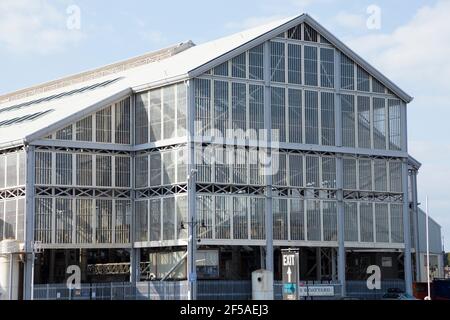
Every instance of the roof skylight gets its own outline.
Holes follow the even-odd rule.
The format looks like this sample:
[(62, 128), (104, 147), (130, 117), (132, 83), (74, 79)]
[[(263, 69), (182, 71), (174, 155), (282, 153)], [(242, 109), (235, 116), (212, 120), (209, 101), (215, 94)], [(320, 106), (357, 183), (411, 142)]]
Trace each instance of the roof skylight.
[(25, 122), (32, 121), (44, 115), (54, 111), (54, 109), (50, 109), (48, 110), (47, 110), (19, 117), (17, 117), (1, 121), (0, 122), (0, 128), (1, 128)]
[(64, 92), (46, 97), (30, 101), (0, 109), (0, 113), (2, 113), (21, 109), (32, 105), (50, 101), (73, 95), (88, 91), (94, 90), (101, 87), (104, 87), (115, 82), (121, 78), (114, 78), (116, 79), (109, 80), (99, 83), (73, 90), (66, 92)]

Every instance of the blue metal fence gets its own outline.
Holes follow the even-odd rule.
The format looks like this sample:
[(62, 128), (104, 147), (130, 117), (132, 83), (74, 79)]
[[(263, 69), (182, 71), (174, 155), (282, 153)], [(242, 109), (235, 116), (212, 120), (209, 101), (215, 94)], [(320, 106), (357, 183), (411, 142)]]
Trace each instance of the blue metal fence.
[(377, 300), (382, 298), (385, 293), (391, 288), (395, 288), (399, 289), (403, 291), (405, 290), (405, 280), (385, 280), (381, 282), (381, 289), (377, 289), (369, 290), (367, 286), (367, 281), (346, 281), (346, 296), (351, 297), (368, 300)]
[[(188, 297), (188, 281), (148, 281), (146, 282), (139, 282), (134, 286), (128, 282), (120, 283), (82, 284), (80, 289), (69, 289), (63, 284), (56, 284), (34, 285), (34, 299), (37, 300), (186, 300)], [(199, 280), (197, 283), (197, 299), (202, 300), (252, 300), (252, 283), (248, 280), (239, 280), (235, 281), (227, 280)], [(382, 298), (389, 288), (397, 288), (401, 290), (405, 290), (405, 284), (403, 280), (388, 280), (381, 282), (381, 289), (377, 290), (369, 290), (365, 281), (347, 281), (346, 286), (346, 297), (377, 300)], [(320, 300), (341, 299), (341, 287), (340, 283), (312, 281), (304, 283), (307, 285), (322, 286), (334, 286), (334, 297), (314, 297), (311, 299)], [(282, 300), (282, 281), (274, 281), (274, 300)]]
[(82, 284), (80, 289), (69, 289), (63, 284), (34, 285), (34, 299), (37, 300), (184, 300), (188, 298), (187, 293), (187, 281), (167, 281), (163, 282), (157, 281), (150, 281), (148, 282), (139, 282), (134, 286), (130, 283), (104, 283)]

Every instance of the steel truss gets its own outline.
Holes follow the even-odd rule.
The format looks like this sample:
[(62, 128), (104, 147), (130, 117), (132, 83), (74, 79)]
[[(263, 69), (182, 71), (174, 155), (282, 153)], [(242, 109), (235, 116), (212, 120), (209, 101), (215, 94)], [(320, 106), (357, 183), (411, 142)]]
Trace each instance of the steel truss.
[(90, 148), (80, 148), (68, 147), (46, 146), (36, 146), (35, 152), (36, 151), (42, 151), (57, 152), (78, 153), (86, 153), (112, 155), (123, 155), (130, 156), (132, 152), (117, 150), (102, 149)]
[(109, 275), (130, 274), (130, 263), (110, 263), (106, 264), (91, 264), (87, 266), (87, 274), (90, 275)]
[[(271, 188), (273, 196), (292, 197), (303, 199), (312, 199), (333, 200), (337, 200), (337, 189), (316, 189), (287, 187), (276, 187), (272, 186)], [(212, 194), (259, 195), (264, 196), (267, 187), (263, 186), (259, 186), (220, 184), (197, 184), (196, 189), (197, 193)], [(351, 191), (343, 190), (344, 200), (348, 200), (378, 202), (385, 202), (400, 203), (403, 201), (403, 197), (402, 193), (377, 192), (361, 191)]]
[(357, 200), (361, 201), (382, 202), (387, 202), (402, 203), (403, 199), (403, 194), (401, 193), (374, 192), (358, 191), (344, 191), (344, 200)]
[(144, 150), (136, 151), (135, 150), (134, 155), (139, 156), (149, 154), (155, 152), (161, 152), (166, 151), (177, 150), (182, 149), (187, 147), (188, 146), (184, 143), (180, 144), (174, 144), (157, 147), (153, 148), (149, 148)]
[(35, 192), (36, 196), (63, 197), (93, 197), (114, 198), (118, 198), (131, 199), (131, 190), (125, 189), (111, 189), (89, 188), (80, 188), (66, 187), (68, 188), (60, 187), (36, 187)]
[(148, 198), (158, 196), (163, 196), (172, 195), (183, 194), (187, 193), (187, 185), (185, 184), (181, 184), (179, 185), (174, 185), (160, 186), (152, 188), (142, 189), (137, 189), (135, 192), (135, 198), (138, 199)]
[(25, 189), (25, 187), (14, 187), (16, 188), (6, 189), (0, 190), (0, 200), (9, 199), (13, 198), (24, 197), (26, 192)]

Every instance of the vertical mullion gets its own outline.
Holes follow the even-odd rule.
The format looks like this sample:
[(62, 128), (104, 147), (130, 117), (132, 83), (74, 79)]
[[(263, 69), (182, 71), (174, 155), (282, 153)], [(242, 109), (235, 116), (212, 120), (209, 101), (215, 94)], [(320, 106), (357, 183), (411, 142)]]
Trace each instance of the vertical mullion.
[[(226, 133), (225, 131), (224, 137), (227, 138), (225, 139), (232, 138), (232, 133), (230, 129), (233, 127), (232, 118), (232, 109), (233, 103), (232, 99), (233, 97), (232, 93), (233, 89), (232, 86), (232, 82), (230, 79), (228, 82), (228, 115), (227, 124), (225, 128)], [(230, 71), (231, 73), (231, 65), (230, 63), (228, 64), (230, 69), (229, 73)]]
[(209, 82), (210, 84), (210, 89), (209, 87), (210, 95), (210, 113), (209, 117), (210, 127), (210, 131), (211, 133), (215, 131), (212, 130), (215, 129), (215, 118), (216, 114), (215, 109), (215, 82), (212, 78)]
[(235, 197), (231, 196), (226, 196), (226, 198), (225, 202), (229, 202), (228, 203), (230, 210), (230, 239), (234, 239), (234, 215), (235, 211), (234, 204)]
[[(111, 143), (114, 144), (115, 144), (116, 140), (116, 129), (117, 131), (116, 124), (116, 111), (117, 103), (113, 103), (111, 106)], [(120, 103), (119, 101), (118, 103)]]
[(111, 187), (116, 187), (116, 155), (111, 155), (111, 166), (110, 170), (111, 178)]
[[(317, 86), (320, 88), (322, 86), (321, 79), (321, 49), (320, 45), (316, 50), (317, 50), (317, 64), (316, 68), (317, 72)], [(319, 95), (320, 97), (320, 93), (319, 91)], [(320, 102), (319, 105), (320, 107)], [(319, 39), (318, 40), (319, 42)]]
[[(373, 98), (372, 95), (369, 99), (370, 102), (368, 103), (370, 104), (369, 111), (370, 124), (369, 128), (370, 132), (370, 145), (371, 149), (374, 149), (374, 115), (373, 102)], [(372, 77), (369, 78), (372, 79)]]
[(89, 155), (91, 158), (91, 172), (92, 186), (95, 187), (97, 186), (96, 176), (97, 170), (97, 159), (98, 155), (96, 154), (89, 154)]
[(91, 119), (91, 141), (93, 142), (97, 142), (96, 136), (97, 132), (96, 125), (96, 113), (94, 113), (91, 117), (92, 121)]
[[(54, 244), (56, 243), (56, 198), (54, 197), (51, 198), (52, 203), (51, 222), (51, 243)], [(5, 212), (6, 210), (6, 205), (5, 207)]]
[(392, 243), (392, 239), (391, 234), (392, 230), (391, 219), (391, 205), (389, 204), (387, 204), (388, 216), (388, 239), (389, 243)]
[(76, 168), (76, 153), (72, 153), (71, 155), (72, 159), (72, 185), (75, 186), (77, 185), (77, 180), (76, 182), (77, 177)]
[(308, 241), (308, 236), (307, 215), (308, 211), (307, 208), (309, 204), (309, 200), (304, 199), (303, 211), (304, 227), (304, 240), (307, 241)]
[(73, 199), (70, 199), (71, 208), (72, 218), (72, 230), (71, 243), (74, 244), (76, 243), (76, 198), (71, 198)]
[[(245, 138), (248, 144), (248, 140), (250, 140), (250, 138), (249, 131), (251, 127), (250, 122), (250, 96), (249, 83), (246, 83), (246, 99), (245, 103), (246, 113), (246, 134), (245, 132), (246, 137)], [(247, 65), (247, 70), (248, 68), (248, 63)], [(248, 72), (247, 73), (248, 75)]]
[(357, 212), (357, 228), (358, 238), (358, 242), (361, 242), (361, 219), (360, 215), (361, 215), (360, 207), (361, 203), (358, 201), (356, 206)]
[(374, 191), (375, 189), (375, 163), (371, 158), (370, 162), (371, 160), (371, 191)]
[(246, 201), (247, 213), (247, 239), (250, 240), (251, 238), (251, 210), (250, 212), (251, 201), (250, 197), (245, 197)]
[(359, 123), (358, 118), (359, 120), (359, 115), (358, 110), (359, 112), (358, 101), (358, 95), (355, 95), (354, 98), (354, 105), (355, 123), (355, 148), (359, 148)]
[[(147, 237), (146, 242), (149, 243), (151, 238), (150, 235), (151, 230), (150, 221), (150, 216), (151, 212), (150, 211), (152, 198), (145, 199), (143, 202), (145, 201), (146, 205), (146, 212), (147, 230)], [(139, 219), (142, 219), (142, 213), (139, 214), (141, 214), (141, 218)], [(161, 199), (159, 199), (157, 200), (161, 202)], [(141, 238), (140, 241), (142, 241)]]
[(319, 200), (319, 209), (320, 227), (320, 232), (321, 232), (320, 236), (320, 240), (323, 241), (324, 241), (324, 227), (323, 210), (323, 204), (324, 204), (322, 200)]
[[(305, 96), (306, 96), (305, 92), (307, 91), (303, 90), (302, 89), (301, 100), (301, 110), (302, 124), (301, 128), (302, 134), (301, 139), (301, 143), (305, 144), (306, 142), (306, 123), (305, 121), (306, 117), (305, 112), (306, 114), (305, 100)], [(303, 49), (303, 46), (302, 47)], [(302, 60), (303, 62), (303, 59)]]
[(386, 161), (386, 171), (387, 169), (386, 176), (386, 190), (387, 192), (391, 191), (390, 174), (390, 166), (391, 162), (387, 160)]
[(50, 183), (53, 185), (57, 184), (56, 183), (56, 153), (54, 152), (50, 152), (51, 162), (51, 172)]
[[(164, 215), (164, 207), (165, 201), (166, 201), (170, 198), (166, 197), (163, 197), (165, 198), (160, 199), (159, 204), (160, 202), (160, 213), (159, 211), (160, 217), (160, 236), (159, 241), (163, 241), (164, 237), (164, 219), (163, 221)], [(149, 209), (149, 213), (150, 215), (150, 211)], [(150, 207), (149, 208), (150, 210)]]
[(356, 178), (356, 183), (355, 185), (357, 190), (360, 190), (360, 160), (359, 158), (355, 158), (355, 165), (356, 175), (355, 180)]
[(291, 202), (289, 198), (287, 198), (286, 201), (286, 208), (287, 212), (286, 217), (287, 217), (286, 221), (287, 229), (287, 239), (284, 240), (291, 240), (291, 229), (290, 220)]
[(111, 228), (112, 238), (110, 239), (110, 243), (116, 243), (116, 234), (115, 236), (116, 228), (116, 201), (113, 199), (111, 199), (111, 207), (112, 211), (111, 218)]
[(97, 243), (96, 239), (97, 227), (97, 199), (95, 198), (92, 199), (91, 210), (92, 214), (91, 215), (92, 235), (91, 233), (91, 243), (95, 244), (96, 243)]
[(147, 100), (147, 136), (146, 143), (150, 143), (151, 139), (151, 119), (150, 115), (151, 103), (151, 92), (150, 90), (146, 96)]
[(384, 106), (385, 114), (384, 118), (385, 122), (385, 150), (389, 150), (389, 116), (388, 99), (386, 98), (384, 98)]
[[(321, 92), (317, 92), (318, 102), (317, 106), (318, 114), (317, 126), (318, 132), (318, 145), (322, 145), (322, 97)], [(318, 51), (320, 51), (319, 49)]]
[(377, 232), (376, 223), (376, 216), (375, 203), (371, 203), (373, 219), (373, 242), (376, 243), (377, 241), (377, 237), (376, 230)]
[[(301, 62), (300, 60), (301, 68), (301, 84), (304, 85), (305, 83), (305, 72), (304, 49), (304, 44), (302, 44), (301, 47), (300, 51), (301, 53)], [(303, 30), (303, 25), (302, 24), (302, 28)], [(303, 31), (302, 32), (302, 37), (303, 35)]]
[(166, 140), (167, 138), (165, 135), (164, 131), (165, 127), (165, 123), (164, 113), (166, 112), (164, 91), (165, 91), (167, 87), (164, 87), (159, 90), (160, 92), (160, 125), (159, 123), (160, 129), (160, 140)]
[[(175, 137), (179, 137), (178, 132), (178, 85), (174, 85), (173, 91), (174, 97), (174, 132), (172, 136)], [(175, 231), (175, 235), (176, 237), (176, 233)]]
[[(283, 45), (284, 43), (284, 78), (284, 82), (286, 85), (289, 81), (288, 71), (289, 69), (288, 64), (289, 56), (288, 47), (288, 43), (284, 40)], [(287, 88), (286, 89), (287, 91)]]
[(211, 207), (212, 207), (210, 211), (211, 213), (211, 218), (212, 224), (211, 222), (212, 235), (212, 239), (216, 239), (216, 219), (215, 215), (216, 201), (216, 196), (212, 195), (211, 198)]

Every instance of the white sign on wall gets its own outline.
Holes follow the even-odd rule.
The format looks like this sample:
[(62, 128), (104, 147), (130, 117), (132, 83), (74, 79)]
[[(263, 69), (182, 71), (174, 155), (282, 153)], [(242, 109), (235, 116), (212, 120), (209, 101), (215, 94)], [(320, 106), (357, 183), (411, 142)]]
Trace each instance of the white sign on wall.
[(310, 296), (334, 296), (334, 286), (320, 285), (313, 285), (309, 286), (299, 286), (298, 290), (299, 294), (299, 296), (303, 297)]

